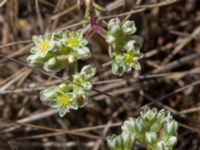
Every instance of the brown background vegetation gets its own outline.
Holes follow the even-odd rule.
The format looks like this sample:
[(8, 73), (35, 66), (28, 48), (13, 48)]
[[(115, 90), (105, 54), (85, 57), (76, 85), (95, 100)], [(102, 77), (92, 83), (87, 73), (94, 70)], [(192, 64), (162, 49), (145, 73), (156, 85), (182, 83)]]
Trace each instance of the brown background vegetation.
[[(135, 21), (138, 28), (137, 34), (141, 36), (144, 40), (142, 51), (146, 56), (141, 60), (142, 70), (139, 72), (134, 71), (120, 78), (111, 74), (110, 59), (108, 53), (108, 47), (102, 38), (96, 34), (89, 40), (89, 45), (93, 56), (88, 62), (80, 62), (80, 67), (85, 64), (89, 63), (98, 68), (98, 73), (93, 81), (95, 89), (97, 89), (101, 92), (92, 91), (90, 94), (90, 103), (85, 107), (76, 111), (72, 111), (63, 118), (59, 117), (57, 111), (50, 108), (42, 103), (39, 98), (39, 91), (46, 88), (62, 82), (61, 78), (65, 78), (67, 74), (65, 70), (57, 74), (58, 79), (43, 73), (40, 69), (32, 69), (27, 66), (26, 59), (32, 46), (31, 39), (32, 35), (37, 35), (49, 32), (83, 29), (87, 30), (91, 26), (88, 26), (84, 19), (85, 8), (84, 1), (70, 0), (2, 0), (0, 3), (0, 149), (4, 150), (9, 149), (29, 150), (36, 149), (53, 150), (57, 149), (68, 150), (72, 149), (101, 150), (108, 149), (105, 140), (106, 136), (111, 134), (120, 132), (120, 126), (125, 119), (138, 116), (141, 107), (146, 104), (159, 109), (165, 108), (171, 111), (176, 119), (180, 124), (177, 144), (175, 150), (200, 150), (200, 138), (199, 140), (200, 130), (200, 60), (200, 0), (194, 0), (104, 0), (96, 0), (97, 3), (106, 8), (105, 11), (98, 14), (98, 19), (103, 22), (117, 16), (124, 20), (130, 19)], [(137, 144), (134, 149), (144, 149), (141, 145)], [(106, 95), (107, 92), (110, 96)]]

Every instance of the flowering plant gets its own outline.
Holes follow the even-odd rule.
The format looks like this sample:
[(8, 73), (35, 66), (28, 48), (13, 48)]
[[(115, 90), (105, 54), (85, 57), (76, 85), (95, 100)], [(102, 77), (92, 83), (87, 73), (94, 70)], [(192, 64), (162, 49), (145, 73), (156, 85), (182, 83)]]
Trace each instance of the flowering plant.
[(85, 60), (89, 58), (90, 56), (90, 52), (89, 48), (86, 47), (87, 43), (87, 41), (83, 36), (81, 32), (73, 32), (67, 31), (69, 32), (59, 33), (49, 34), (42, 36), (33, 36), (33, 40), (35, 44), (35, 45), (31, 50), (31, 54), (27, 59), (30, 65), (34, 67), (43, 65), (44, 70), (50, 72), (57, 72), (65, 68), (66, 67), (68, 67), (73, 63), (79, 60)]
[(117, 18), (109, 20), (108, 27), (107, 25), (108, 30), (106, 38), (107, 43), (111, 45), (112, 49), (112, 55), (111, 53), (113, 59), (112, 70), (113, 74), (121, 76), (122, 75), (126, 72), (130, 72), (133, 68), (137, 70), (141, 70), (140, 63), (139, 65), (138, 60), (142, 58), (144, 54), (140, 53), (140, 49), (142, 45), (141, 39), (137, 36), (133, 35), (136, 31), (136, 29), (134, 21), (126, 21), (126, 22), (122, 24), (120, 20)]
[[(65, 32), (56, 33), (37, 36), (33, 36), (33, 41), (35, 45), (31, 50), (31, 55), (26, 59), (32, 67), (42, 66), (45, 71), (53, 73), (56, 73), (66, 68), (68, 69), (68, 74), (70, 78), (70, 82), (65, 81), (59, 85), (54, 87), (51, 87), (40, 92), (40, 99), (46, 104), (53, 108), (56, 108), (59, 112), (60, 117), (62, 117), (71, 110), (75, 110), (86, 105), (89, 99), (89, 92), (92, 88), (92, 80), (96, 73), (96, 69), (89, 65), (83, 67), (79, 73), (78, 70), (78, 60), (85, 60), (91, 57), (90, 50), (87, 46), (88, 42), (81, 31), (67, 31)], [(124, 122), (121, 134), (117, 135), (108, 136), (107, 141), (108, 145), (111, 150), (131, 150), (135, 142), (138, 142), (142, 144), (149, 150), (172, 150), (177, 141), (176, 135), (178, 128), (178, 124), (171, 116), (170, 112), (163, 110), (158, 112), (157, 109), (152, 109), (145, 107), (138, 118), (131, 118)], [(91, 36), (95, 32), (102, 36), (108, 44), (111, 50), (112, 66), (112, 73), (115, 75), (121, 76), (125, 73), (132, 71), (133, 69), (140, 70), (141, 68), (139, 61), (144, 55), (139, 51), (142, 46), (142, 39), (138, 36), (135, 35), (137, 29), (134, 21), (129, 21), (122, 22), (117, 18), (111, 19), (107, 25), (107, 31), (103, 29), (93, 13), (97, 10), (103, 10), (91, 0), (87, 0), (86, 3), (87, 10), (86, 17), (90, 16), (91, 27), (86, 35)], [(96, 9), (92, 8), (96, 6)]]
[(41, 97), (41, 100), (46, 104), (53, 108), (57, 108), (59, 112), (59, 115), (62, 117), (68, 112), (72, 109), (76, 110), (77, 108), (85, 106), (88, 102), (88, 91), (91, 90), (92, 87), (91, 80), (95, 74), (96, 70), (92, 67), (88, 65), (88, 66), (83, 67), (83, 68), (80, 73), (76, 73), (73, 77), (73, 79), (74, 83), (63, 83), (58, 86), (49, 88), (45, 90), (40, 93)]
[[(87, 46), (88, 42), (80, 31), (67, 31), (63, 32), (43, 35), (37, 36), (33, 36), (33, 41), (35, 45), (31, 50), (31, 55), (27, 58), (29, 65), (33, 67), (42, 66), (45, 71), (55, 73), (67, 67), (70, 78), (75, 84), (70, 83), (70, 84), (63, 83), (56, 87), (52, 87), (45, 90), (41, 92), (41, 100), (45, 103), (54, 108), (57, 108), (61, 117), (65, 115), (70, 109), (77, 109), (84, 106), (87, 104), (88, 98), (88, 92), (92, 87), (91, 81), (94, 76), (96, 71), (93, 67), (89, 66), (84, 67), (79, 74), (77, 64), (78, 60), (85, 60), (91, 57), (90, 51)], [(129, 72), (134, 68), (139, 71), (140, 65), (137, 61), (144, 56), (140, 53), (141, 41), (139, 37), (133, 35), (136, 31), (136, 29), (134, 21), (126, 21), (123, 25), (118, 18), (110, 20), (108, 24), (108, 30), (106, 38), (107, 43), (113, 48), (112, 58), (114, 59), (112, 66), (112, 73), (120, 76), (124, 74), (124, 72)]]
[(150, 109), (149, 107), (145, 107), (138, 118), (130, 118), (126, 121), (124, 123), (122, 127), (122, 131), (121, 135), (115, 136), (117, 135), (109, 136), (108, 135), (107, 141), (109, 146), (111, 150), (131, 150), (132, 148), (133, 143), (136, 141), (142, 144), (149, 150), (172, 150), (175, 145), (177, 141), (177, 136), (176, 138), (178, 127), (178, 123), (174, 120), (169, 112), (163, 109), (158, 112), (156, 108)]
[(92, 87), (91, 81), (94, 76), (96, 72), (96, 69), (89, 65), (82, 68), (80, 73), (77, 72), (77, 60), (87, 60), (90, 56), (90, 50), (86, 46), (88, 41), (84, 38), (82, 33), (78, 31), (76, 32), (67, 31), (63, 33), (57, 33), (49, 34), (42, 36), (33, 36), (33, 40), (35, 45), (31, 50), (31, 55), (27, 58), (29, 65), (34, 67), (43, 65), (44, 70), (50, 72), (57, 72), (67, 67), (68, 67), (69, 75), (74, 83), (63, 83), (58, 86), (49, 88), (45, 90), (40, 93), (42, 101), (47, 104), (51, 107), (59, 109), (59, 114), (62, 118), (71, 109), (77, 109), (86, 105), (88, 101), (88, 92)]

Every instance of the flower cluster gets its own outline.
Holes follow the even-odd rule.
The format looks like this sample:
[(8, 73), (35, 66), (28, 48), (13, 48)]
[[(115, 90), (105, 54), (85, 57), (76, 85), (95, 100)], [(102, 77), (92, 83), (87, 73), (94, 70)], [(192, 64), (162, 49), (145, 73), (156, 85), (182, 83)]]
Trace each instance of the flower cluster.
[(59, 115), (62, 117), (68, 112), (72, 109), (76, 110), (77, 108), (85, 106), (88, 102), (88, 91), (91, 90), (92, 86), (92, 85), (91, 81), (94, 76), (96, 72), (96, 70), (92, 67), (89, 65), (84, 67), (83, 68), (80, 73), (77, 73), (73, 75), (73, 82), (75, 83), (63, 83), (56, 87), (52, 87), (45, 90), (40, 93), (41, 97), (41, 100), (46, 104), (53, 108), (57, 108), (59, 111)]
[(134, 21), (126, 21), (126, 22), (122, 24), (120, 20), (117, 18), (113, 19), (111, 19), (108, 24), (108, 30), (106, 39), (107, 43), (111, 45), (112, 47), (112, 56), (113, 60), (112, 69), (113, 74), (121, 76), (122, 75), (126, 72), (130, 72), (133, 68), (137, 70), (141, 69), (139, 62), (137, 61), (144, 56), (141, 52), (140, 54), (140, 49), (142, 45), (141, 38), (137, 36), (133, 35), (136, 31), (136, 29)]
[(129, 133), (123, 132), (121, 133), (123, 134), (117, 135), (113, 134), (113, 135), (107, 138), (107, 142), (110, 149), (113, 150), (131, 150), (132, 148), (133, 143), (134, 145), (135, 139), (135, 135)]
[(84, 60), (89, 58), (90, 56), (90, 50), (86, 47), (87, 43), (87, 41), (83, 36), (81, 32), (77, 31), (78, 32), (72, 32), (68, 31), (64, 33), (59, 33), (49, 34), (42, 36), (33, 36), (33, 40), (35, 44), (35, 45), (31, 50), (31, 54), (27, 59), (31, 67), (39, 66), (43, 66), (44, 70), (48, 71), (49, 72), (57, 72), (75, 62), (79, 59)]
[[(147, 107), (145, 107), (141, 114), (138, 118), (134, 119), (135, 118), (130, 118), (129, 120), (125, 121), (122, 127), (122, 131), (121, 135), (108, 137), (107, 142), (108, 140), (108, 146), (109, 146), (111, 150), (131, 150), (134, 141), (137, 141), (144, 145), (148, 150), (172, 150), (175, 145), (177, 141), (177, 137), (176, 136), (178, 128), (178, 123), (173, 119), (169, 111), (162, 110), (158, 112), (157, 109), (150, 109)], [(117, 143), (125, 143), (130, 144), (128, 147), (126, 144), (121, 144), (124, 146), (120, 149)], [(131, 137), (136, 137), (134, 138), (130, 138), (128, 135), (129, 135), (130, 133)], [(126, 133), (126, 137), (122, 136)], [(116, 142), (116, 141), (120, 141), (121, 142)], [(131, 139), (133, 140), (130, 142)]]

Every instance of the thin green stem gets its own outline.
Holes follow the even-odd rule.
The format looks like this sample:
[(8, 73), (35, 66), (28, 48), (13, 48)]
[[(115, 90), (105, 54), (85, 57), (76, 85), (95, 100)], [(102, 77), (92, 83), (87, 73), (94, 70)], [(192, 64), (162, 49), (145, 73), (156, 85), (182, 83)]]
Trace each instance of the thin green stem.
[(78, 64), (76, 60), (75, 62), (70, 65), (69, 68), (69, 77), (72, 81), (73, 78), (73, 75), (77, 73), (78, 71)]

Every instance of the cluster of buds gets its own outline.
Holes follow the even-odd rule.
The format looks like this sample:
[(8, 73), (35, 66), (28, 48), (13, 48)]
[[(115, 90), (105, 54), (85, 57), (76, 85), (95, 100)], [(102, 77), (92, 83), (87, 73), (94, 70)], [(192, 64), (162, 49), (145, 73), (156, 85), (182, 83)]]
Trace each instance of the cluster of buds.
[[(146, 106), (138, 118), (134, 119), (135, 118), (130, 118), (129, 120), (125, 121), (122, 127), (122, 131), (121, 135), (108, 137), (107, 142), (108, 140), (108, 146), (109, 146), (111, 150), (131, 150), (132, 148), (133, 142), (136, 141), (142, 144), (149, 150), (172, 150), (175, 145), (177, 141), (177, 136), (176, 138), (178, 128), (178, 124), (172, 117), (170, 113), (170, 112), (164, 110), (164, 109), (158, 112), (157, 109), (150, 109)], [(118, 144), (115, 143), (125, 143), (132, 145), (130, 147), (124, 144), (122, 148), (119, 148)], [(131, 137), (135, 137), (135, 138), (126, 138), (128, 137), (123, 138), (125, 133), (131, 135)], [(120, 141), (121, 142), (117, 142), (115, 141)], [(132, 139), (131, 143), (130, 141)]]
[(136, 27), (134, 21), (127, 21), (123, 23), (117, 18), (109, 20), (108, 27), (107, 25), (108, 30), (106, 38), (107, 43), (111, 45), (112, 49), (112, 54), (111, 54), (113, 59), (112, 70), (113, 74), (121, 76), (122, 75), (126, 72), (130, 72), (133, 67), (136, 71), (141, 69), (139, 62), (137, 61), (144, 56), (141, 52), (140, 54), (140, 49), (142, 45), (142, 41), (140, 37), (133, 35), (136, 31)]
[(88, 59), (90, 56), (90, 50), (86, 47), (87, 43), (87, 41), (83, 36), (81, 32), (77, 31), (78, 32), (74, 32), (66, 31), (68, 32), (61, 33), (47, 34), (43, 36), (33, 36), (33, 40), (35, 44), (35, 45), (31, 50), (31, 54), (28, 58), (29, 65), (33, 67), (40, 66), (44, 65), (43, 66), (44, 70), (48, 71), (49, 72), (57, 72), (75, 62), (80, 59), (83, 60)]
[(96, 72), (95, 68), (94, 68), (89, 65), (84, 67), (83, 68), (80, 73), (77, 73), (73, 75), (73, 83), (63, 83), (56, 87), (52, 87), (45, 90), (40, 93), (41, 97), (41, 100), (46, 104), (53, 108), (57, 108), (59, 112), (60, 117), (63, 117), (66, 113), (70, 111), (70, 109), (74, 109), (75, 110), (86, 105), (88, 102), (88, 91), (91, 90), (92, 86), (92, 85), (91, 81), (94, 76)]
[(128, 133), (124, 132), (123, 132), (119, 135), (113, 134), (112, 136), (108, 137), (107, 136), (107, 141), (108, 145), (111, 150), (131, 150), (133, 145), (135, 141), (135, 135), (133, 134)]

